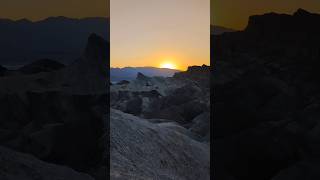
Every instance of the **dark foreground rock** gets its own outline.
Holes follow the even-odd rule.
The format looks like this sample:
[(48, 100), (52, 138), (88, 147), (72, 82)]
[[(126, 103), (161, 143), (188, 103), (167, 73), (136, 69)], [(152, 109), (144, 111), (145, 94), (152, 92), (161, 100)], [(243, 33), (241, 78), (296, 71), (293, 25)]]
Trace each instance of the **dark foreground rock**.
[(318, 162), (310, 161), (303, 161), (305, 162), (300, 162), (292, 166), (287, 169), (283, 170), (274, 178), (271, 180), (303, 180), (301, 179), (315, 180), (320, 178), (320, 172), (319, 174), (320, 165)]
[[(105, 133), (105, 115), (108, 110), (107, 104), (108, 98), (107, 85), (107, 69), (105, 65), (108, 60), (108, 43), (97, 35), (91, 35), (88, 40), (86, 49), (82, 57), (72, 64), (63, 68), (48, 72), (39, 72), (25, 75), (21, 74), (0, 78), (0, 144), (18, 151), (34, 155), (37, 158), (47, 162), (69, 167), (80, 172), (88, 173), (95, 178), (105, 179), (107, 172), (101, 173), (101, 168), (107, 164), (102, 158), (106, 152), (106, 146), (100, 140)], [(31, 69), (31, 70), (38, 67), (34, 64), (26, 69)], [(67, 179), (78, 179), (76, 178), (66, 178)], [(16, 170), (20, 170), (19, 166)], [(49, 174), (47, 178), (51, 178)]]
[(215, 179), (226, 179), (231, 177), (236, 180), (305, 179), (318, 179), (319, 163), (319, 140), (320, 108), (319, 93), (320, 89), (319, 82), (319, 65), (320, 52), (319, 43), (320, 37), (318, 33), (319, 29), (320, 15), (311, 13), (301, 9), (292, 15), (271, 13), (250, 17), (248, 27), (243, 31), (225, 33), (218, 36), (212, 36), (211, 42), (214, 66), (212, 81), (214, 90), (212, 111), (214, 117), (213, 134), (214, 139), (213, 158), (215, 174)]
[(48, 180), (72, 180), (70, 179), (79, 180), (93, 180), (93, 178), (86, 174), (80, 173), (75, 171), (70, 168), (47, 163), (39, 160), (33, 156), (13, 151), (6, 148), (0, 146), (0, 180), (33, 180), (37, 179)]
[(8, 71), (7, 68), (4, 67), (0, 65), (0, 77), (5, 76), (6, 72)]

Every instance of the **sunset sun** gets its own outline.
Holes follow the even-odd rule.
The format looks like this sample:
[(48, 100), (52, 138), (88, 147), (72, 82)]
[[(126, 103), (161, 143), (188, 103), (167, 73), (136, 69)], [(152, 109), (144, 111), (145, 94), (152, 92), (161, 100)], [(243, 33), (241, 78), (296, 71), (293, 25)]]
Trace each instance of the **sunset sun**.
[(160, 66), (160, 68), (175, 69), (176, 69), (176, 65), (170, 62), (165, 62), (167, 63), (162, 63)]

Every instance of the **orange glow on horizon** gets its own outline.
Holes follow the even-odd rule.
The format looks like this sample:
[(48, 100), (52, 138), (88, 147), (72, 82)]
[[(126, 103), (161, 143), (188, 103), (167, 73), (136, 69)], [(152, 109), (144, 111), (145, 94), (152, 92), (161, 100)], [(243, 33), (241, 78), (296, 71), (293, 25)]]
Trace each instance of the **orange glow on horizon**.
[(177, 69), (177, 67), (174, 63), (170, 61), (165, 61), (167, 62), (164, 62), (160, 64), (160, 68), (173, 69)]
[(163, 0), (159, 1), (141, 0), (136, 1), (128, 0), (110, 0), (111, 8), (110, 41), (110, 61), (111, 67), (152, 67), (176, 69), (184, 71), (190, 66), (196, 65), (209, 64), (210, 62), (210, 0), (189, 0), (185, 1), (177, 0)]
[[(189, 66), (200, 65), (200, 66), (204, 64), (209, 65), (205, 60), (201, 60), (207, 58), (205, 57), (188, 57), (188, 55), (185, 55), (177, 53), (167, 53), (163, 51), (159, 51), (161, 52), (152, 53), (151, 51), (150, 56), (148, 56), (134, 57), (129, 60), (136, 63), (129, 64), (128, 65), (124, 59), (115, 60), (111, 61), (111, 67), (123, 68), (126, 67), (150, 67), (161, 68), (174, 69), (178, 70), (183, 71), (187, 70)], [(171, 54), (173, 55), (165, 56), (161, 54), (166, 54)]]

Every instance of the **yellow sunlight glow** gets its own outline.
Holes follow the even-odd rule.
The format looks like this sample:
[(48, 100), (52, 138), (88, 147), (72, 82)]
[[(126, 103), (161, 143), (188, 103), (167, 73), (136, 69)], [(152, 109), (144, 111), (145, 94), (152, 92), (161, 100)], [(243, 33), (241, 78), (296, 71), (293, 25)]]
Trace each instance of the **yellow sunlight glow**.
[(176, 69), (176, 65), (170, 62), (164, 62), (166, 63), (162, 63), (160, 66), (160, 68), (174, 69)]

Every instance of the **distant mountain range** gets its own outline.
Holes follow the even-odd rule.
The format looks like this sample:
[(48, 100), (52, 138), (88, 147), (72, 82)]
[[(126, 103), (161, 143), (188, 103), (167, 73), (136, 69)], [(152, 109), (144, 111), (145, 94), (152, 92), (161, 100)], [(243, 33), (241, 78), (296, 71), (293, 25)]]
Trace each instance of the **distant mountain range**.
[(123, 68), (111, 68), (110, 70), (110, 74), (111, 82), (117, 82), (123, 80), (129, 80), (127, 81), (134, 80), (137, 76), (137, 75), (139, 72), (147, 76), (155, 76), (170, 77), (174, 75), (176, 73), (181, 71), (178, 70), (170, 69), (151, 67), (127, 67)]
[(227, 32), (232, 32), (237, 31), (229, 28), (228, 28), (220, 26), (212, 25), (211, 26), (211, 34), (215, 35), (219, 35), (224, 33)]
[(87, 39), (91, 33), (95, 33), (109, 41), (109, 19), (107, 18), (98, 17), (78, 19), (63, 17), (50, 17), (40, 21), (33, 22), (25, 19), (15, 21), (6, 19), (0, 19), (0, 50), (1, 48), (0, 61), (0, 65), (22, 65), (27, 64), (38, 59), (47, 58), (53, 59), (63, 63), (67, 64), (73, 61), (77, 58), (82, 55), (82, 52), (85, 47)]

